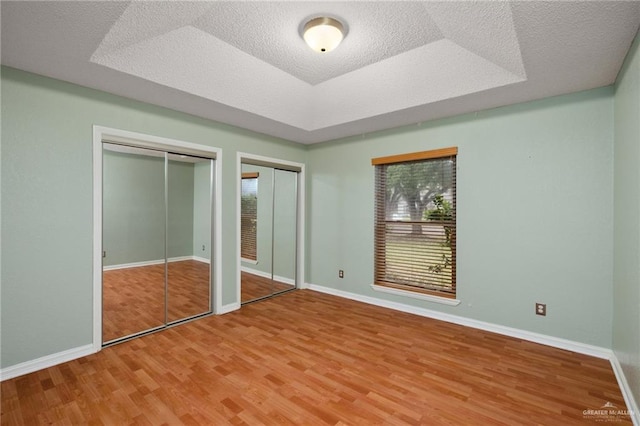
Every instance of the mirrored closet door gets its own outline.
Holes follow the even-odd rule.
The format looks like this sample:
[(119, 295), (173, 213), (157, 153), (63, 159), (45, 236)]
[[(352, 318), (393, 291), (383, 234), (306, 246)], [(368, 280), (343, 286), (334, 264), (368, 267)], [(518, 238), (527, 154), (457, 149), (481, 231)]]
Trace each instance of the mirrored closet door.
[(171, 323), (211, 312), (211, 273), (210, 269), (211, 221), (211, 201), (212, 160), (183, 155), (168, 154), (167, 188), (168, 192), (167, 241), (168, 258), (167, 269), (167, 322)]
[(165, 322), (165, 195), (164, 182), (165, 164), (164, 153), (142, 149), (103, 144), (103, 343), (163, 326)]
[(273, 226), (272, 237), (273, 241), (272, 256), (272, 272), (273, 294), (289, 290), (295, 287), (296, 268), (297, 210), (297, 173), (292, 171), (274, 169), (273, 214)]
[(297, 172), (262, 165), (242, 163), (241, 201), (241, 302), (246, 303), (258, 300), (291, 290), (296, 288), (297, 224)]
[(211, 295), (212, 185), (214, 163), (212, 159), (120, 145), (104, 143), (103, 150), (103, 344), (109, 344), (208, 313), (212, 311)]

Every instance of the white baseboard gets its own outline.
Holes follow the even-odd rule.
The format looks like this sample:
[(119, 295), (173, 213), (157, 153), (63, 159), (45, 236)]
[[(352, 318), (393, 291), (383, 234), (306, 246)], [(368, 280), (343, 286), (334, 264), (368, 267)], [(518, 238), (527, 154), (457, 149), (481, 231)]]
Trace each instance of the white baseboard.
[(95, 350), (93, 344), (90, 344), (67, 350), (32, 360), (20, 363), (15, 365), (0, 369), (0, 381), (11, 379), (20, 376), (50, 367), (79, 358), (95, 353)]
[(610, 360), (615, 375), (619, 385), (632, 421), (635, 426), (640, 426), (640, 413), (639, 408), (635, 400), (632, 392), (621, 365), (614, 351)]
[[(138, 262), (105, 266), (103, 268), (104, 271), (132, 268), (138, 267), (149, 266), (153, 265), (164, 264), (164, 259), (155, 260)], [(209, 264), (210, 263), (209, 259), (204, 258), (196, 256), (182, 256), (178, 257), (173, 257), (168, 259), (169, 263), (182, 261), (191, 260), (197, 261)]]
[[(241, 266), (241, 272), (245, 272), (265, 278), (270, 279), (272, 278), (271, 273), (261, 271), (244, 266)], [(273, 280), (285, 284), (295, 286), (295, 280), (293, 279), (276, 275), (273, 275)]]
[(245, 266), (241, 266), (241, 271), (265, 278), (270, 279), (271, 279), (271, 274), (267, 272), (265, 272), (258, 270)]
[(219, 312), (216, 312), (216, 315), (222, 315), (240, 309), (241, 306), (240, 303), (235, 302), (233, 303), (221, 306)]
[(274, 275), (273, 278), (273, 280), (281, 283), (293, 286), (295, 286), (295, 280), (290, 278), (285, 277), (276, 275)]
[[(209, 259), (197, 256), (192, 256), (191, 259), (192, 260), (208, 264), (210, 264), (210, 260)], [(170, 262), (173, 260), (169, 260)]]
[(483, 330), (542, 344), (553, 347), (608, 360), (611, 364), (619, 386), (634, 425), (640, 426), (640, 413), (630, 388), (620, 364), (613, 350), (605, 348), (523, 330), (476, 320), (404, 304), (330, 288), (309, 283), (305, 283), (305, 287), (316, 291), (365, 303), (409, 313), (425, 317)]
[(612, 354), (611, 349), (605, 348), (523, 330), (481, 321), (419, 307), (412, 306), (373, 297), (356, 294), (313, 284), (308, 284), (309, 289), (370, 304), (439, 320), (509, 336), (550, 346), (596, 357), (604, 359), (610, 359)]
[(103, 271), (108, 271), (115, 270), (132, 268), (148, 266), (163, 264), (165, 260), (153, 260), (149, 261), (145, 261), (128, 263), (122, 264), (103, 266)]
[(172, 257), (167, 259), (168, 263), (183, 261), (190, 260), (196, 260), (195, 257), (196, 256), (180, 256), (178, 257)]

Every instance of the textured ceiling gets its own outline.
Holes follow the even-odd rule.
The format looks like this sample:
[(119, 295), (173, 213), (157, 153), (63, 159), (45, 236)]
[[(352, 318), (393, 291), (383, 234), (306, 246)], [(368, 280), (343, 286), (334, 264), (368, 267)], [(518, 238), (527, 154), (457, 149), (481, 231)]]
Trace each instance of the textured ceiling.
[[(2, 64), (88, 86), (298, 142), (312, 143), (611, 84), (614, 80), (640, 23), (640, 3), (636, 1), (616, 2), (509, 2), (505, 1), (287, 2), (180, 1), (114, 2), (2, 2)], [(339, 18), (349, 28), (345, 40), (335, 51), (320, 55), (307, 47), (299, 34), (300, 25), (319, 14)]]

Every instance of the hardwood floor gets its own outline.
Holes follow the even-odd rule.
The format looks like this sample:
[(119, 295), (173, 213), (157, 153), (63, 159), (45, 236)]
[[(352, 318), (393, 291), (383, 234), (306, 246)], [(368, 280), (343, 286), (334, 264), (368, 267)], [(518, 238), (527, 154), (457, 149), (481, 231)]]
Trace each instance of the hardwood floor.
[[(103, 341), (105, 342), (163, 325), (165, 321), (165, 273), (164, 264), (113, 270), (103, 272)], [(189, 317), (209, 311), (209, 267), (207, 263), (190, 260), (168, 263), (168, 302), (167, 317), (169, 322)]]
[(243, 303), (257, 299), (294, 288), (294, 286), (283, 283), (253, 274), (245, 272), (241, 272), (241, 302)]
[(175, 262), (168, 263), (168, 321), (170, 322), (190, 317), (210, 311), (210, 277), (209, 264), (202, 262), (191, 260)]
[(558, 425), (593, 424), (596, 420), (583, 416), (583, 410), (598, 409), (608, 402), (623, 410), (625, 405), (608, 361), (495, 334), (368, 305), (307, 290), (301, 290), (249, 305), (226, 315), (208, 317), (114, 346), (99, 353), (1, 383), (3, 424), (186, 424), (223, 425), (227, 424), (358, 425), (386, 424), (391, 425)]

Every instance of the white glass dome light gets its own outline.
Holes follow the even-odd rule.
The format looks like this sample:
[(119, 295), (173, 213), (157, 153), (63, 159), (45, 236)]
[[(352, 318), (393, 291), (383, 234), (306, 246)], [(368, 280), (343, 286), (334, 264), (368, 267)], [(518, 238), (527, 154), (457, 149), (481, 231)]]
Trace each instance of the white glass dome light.
[(340, 44), (344, 36), (344, 27), (338, 20), (327, 17), (319, 17), (311, 20), (306, 23), (303, 28), (303, 37), (306, 43), (315, 51), (325, 53), (332, 51)]

